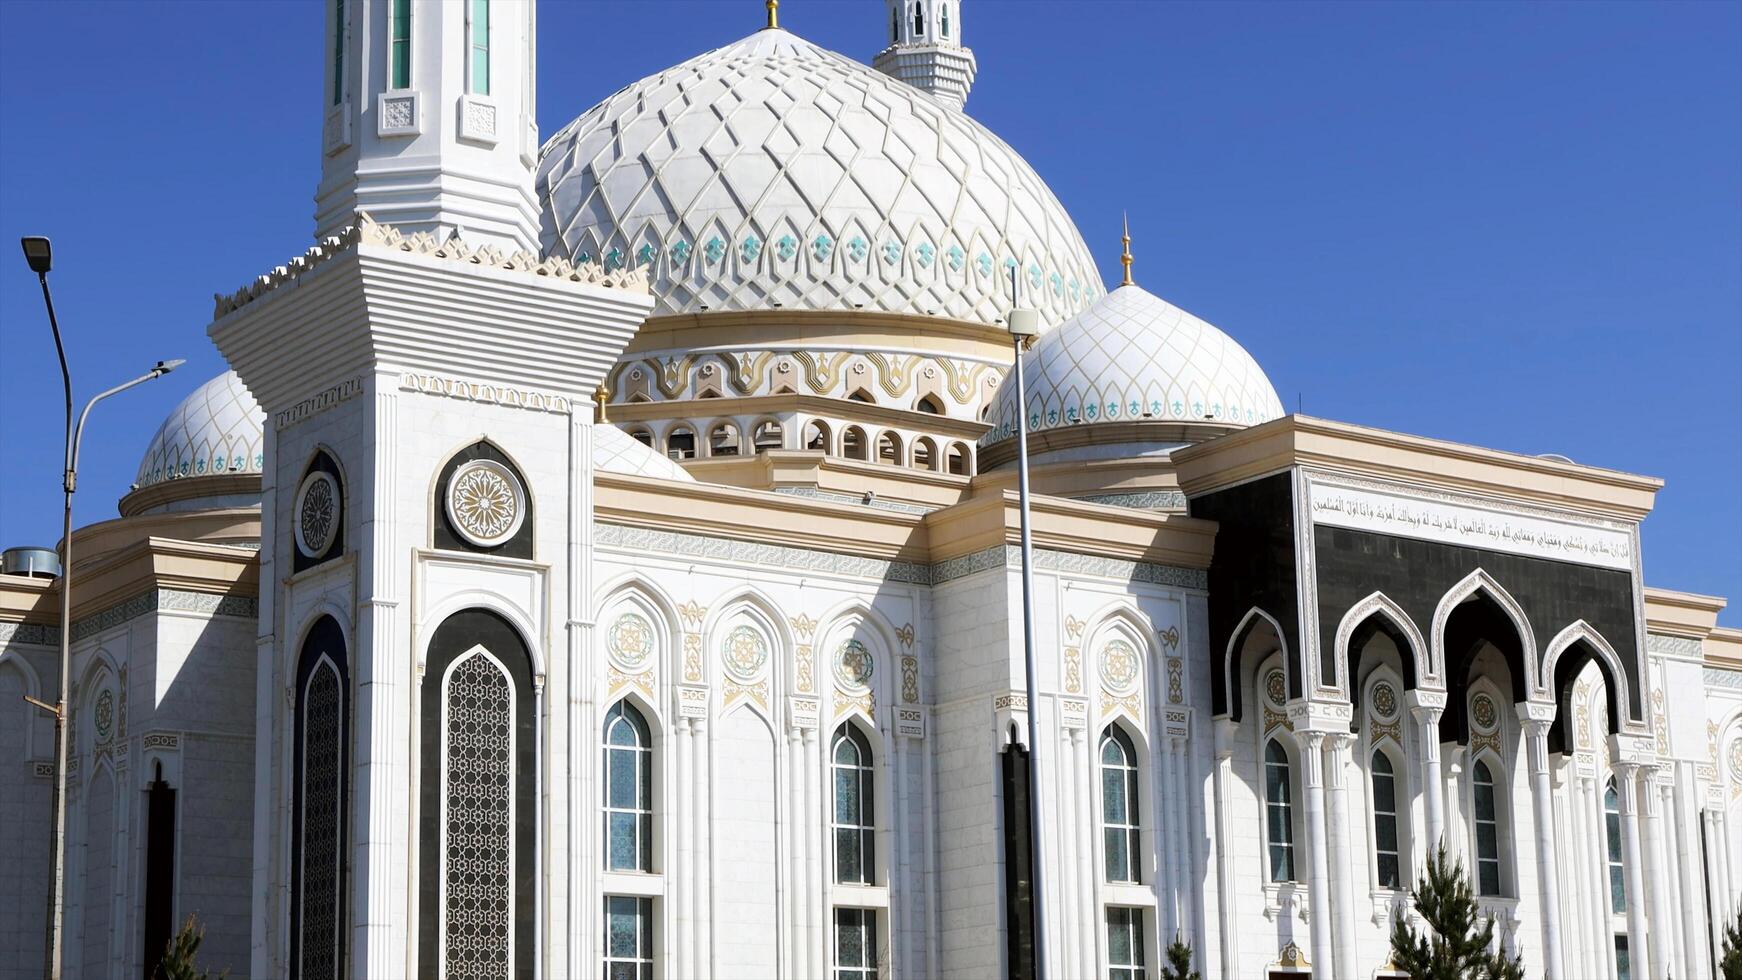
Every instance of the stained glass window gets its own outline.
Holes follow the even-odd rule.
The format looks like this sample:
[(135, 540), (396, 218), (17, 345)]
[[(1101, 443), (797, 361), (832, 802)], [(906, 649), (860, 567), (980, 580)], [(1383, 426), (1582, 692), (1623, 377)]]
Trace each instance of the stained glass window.
[(1123, 907), (1109, 907), (1107, 913), (1109, 980), (1142, 980), (1146, 978), (1143, 911), (1137, 908)]
[(832, 764), (834, 784), (835, 881), (842, 883), (871, 884), (874, 879), (874, 770), (870, 746), (864, 735), (849, 722), (837, 729), (832, 746)]
[(834, 946), (835, 980), (878, 980), (878, 940), (875, 909), (837, 908), (834, 913), (835, 921), (835, 941)]
[(505, 980), (511, 975), (514, 914), (513, 855), (514, 797), (514, 684), (501, 664), (481, 648), (459, 658), (449, 670), (443, 695), (443, 799), (442, 848), (443, 975), (454, 980)]
[(607, 896), (605, 902), (605, 923), (606, 935), (604, 965), (606, 980), (653, 980), (654, 935), (653, 900), (645, 897)]
[(605, 846), (608, 870), (652, 872), (652, 746), (648, 728), (641, 712), (626, 702), (620, 701), (607, 712), (604, 727), (606, 791), (605, 796)]
[(1273, 882), (1295, 881), (1290, 760), (1279, 742), (1274, 739), (1267, 743), (1265, 754), (1265, 790), (1270, 876)]
[(1102, 816), (1105, 856), (1104, 861), (1106, 880), (1116, 882), (1135, 882), (1139, 880), (1140, 831), (1138, 810), (1136, 753), (1128, 736), (1116, 726), (1110, 726), (1104, 731), (1101, 741), (1102, 799)]

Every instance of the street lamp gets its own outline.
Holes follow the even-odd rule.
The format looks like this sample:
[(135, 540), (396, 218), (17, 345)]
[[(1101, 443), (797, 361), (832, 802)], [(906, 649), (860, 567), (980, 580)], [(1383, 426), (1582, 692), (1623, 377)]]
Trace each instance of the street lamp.
[(1040, 779), (1036, 653), (1036, 633), (1033, 604), (1033, 559), (1030, 515), (1029, 465), (1026, 435), (1026, 397), (1023, 361), (1025, 352), (1039, 334), (1039, 315), (1037, 310), (1014, 308), (1018, 294), (1017, 271), (1011, 268), (1011, 309), (1007, 323), (1014, 350), (1015, 401), (1023, 615), (1028, 747), (1028, 809), (1033, 937), (1033, 979), (1045, 980), (1045, 920), (1039, 791)]
[(38, 275), (62, 373), (65, 402), (65, 433), (63, 483), (64, 500), (60, 583), (60, 669), (58, 701), (52, 705), (34, 698), (25, 698), (53, 715), (55, 720), (56, 782), (54, 801), (54, 846), (49, 915), (49, 946), (45, 973), (49, 980), (60, 980), (64, 955), (63, 922), (68, 742), (66, 735), (67, 708), (70, 695), (70, 601), (73, 575), (72, 554), (72, 502), (76, 488), (78, 453), (84, 425), (93, 407), (105, 398), (164, 375), (186, 362), (180, 359), (160, 361), (147, 373), (104, 391), (89, 400), (74, 425), (71, 381), (47, 276), (52, 266), (52, 246), (47, 237), (31, 236), (20, 239), (29, 268)]

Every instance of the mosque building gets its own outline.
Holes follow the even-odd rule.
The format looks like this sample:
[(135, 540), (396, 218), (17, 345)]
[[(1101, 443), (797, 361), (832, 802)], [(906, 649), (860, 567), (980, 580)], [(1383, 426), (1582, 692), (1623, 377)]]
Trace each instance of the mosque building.
[[(1724, 600), (1646, 587), (1639, 535), (1661, 480), (1286, 413), (1262, 368), (1232, 336), (1136, 284), (1127, 247), (1123, 281), (1107, 289), (1074, 222), (1034, 168), (965, 110), (976, 73), (963, 0), (888, 0), (887, 43), (867, 65), (768, 26), (620, 89), (546, 139), (536, 131), (533, 0), (327, 0), (314, 246), (217, 300), (207, 334), (229, 364), (163, 421), (115, 518), (75, 531), (66, 976), (144, 977), (187, 915), (204, 925), (203, 963), (238, 977), (718, 980), (1026, 977), (1039, 949), (1048, 978), (1150, 979), (1174, 936), (1190, 941), (1206, 978), (1392, 977), (1387, 934), (1436, 840), (1460, 858), (1505, 947), (1549, 980), (1707, 978), (1742, 889), (1742, 632), (1715, 625)], [(52, 722), (19, 697), (53, 698), (59, 682), (57, 580), (14, 551), (0, 587), (0, 825), (0, 978), (38, 976), (45, 949), (50, 804), (55, 778)], [(1025, 695), (1016, 433), (1031, 450), (1038, 679)], [(1027, 400), (1016, 397), (1011, 285), (1043, 327), (1023, 357)]]

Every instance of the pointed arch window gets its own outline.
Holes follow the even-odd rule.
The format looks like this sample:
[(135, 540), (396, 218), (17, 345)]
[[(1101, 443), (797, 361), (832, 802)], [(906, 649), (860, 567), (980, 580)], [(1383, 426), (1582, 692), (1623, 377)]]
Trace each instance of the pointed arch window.
[(1100, 745), (1102, 781), (1102, 814), (1104, 845), (1104, 864), (1106, 879), (1112, 882), (1138, 882), (1140, 835), (1137, 782), (1137, 756), (1131, 740), (1117, 725), (1110, 725), (1103, 733)]
[(652, 872), (653, 809), (652, 804), (652, 747), (649, 729), (641, 713), (626, 701), (619, 701), (606, 714), (604, 728), (606, 786), (605, 826), (605, 847), (608, 871)]
[(900, 21), (901, 19), (899, 6), (892, 6), (891, 11), (892, 16), (891, 27), (891, 44), (899, 43), (900, 38)]
[(913, 5), (914, 21), (913, 32), (916, 37), (922, 36), (925, 30), (924, 23), (924, 7), (923, 0), (917, 0)]
[(1295, 881), (1295, 867), (1293, 838), (1292, 769), (1289, 756), (1278, 740), (1272, 739), (1266, 745), (1264, 763), (1268, 850), (1270, 878), (1274, 883)]
[(1619, 799), (1616, 782), (1613, 777), (1607, 783), (1604, 797), (1605, 837), (1608, 875), (1612, 913), (1619, 915), (1627, 913), (1627, 901), (1623, 860)]
[(292, 855), (291, 962), (294, 976), (336, 979), (344, 973), (345, 907), (345, 870), (348, 738), (348, 692), (344, 636), (335, 620), (323, 616), (311, 627), (303, 644), (298, 671), (294, 753), (295, 791), (292, 836), (296, 844)]
[(940, 11), (940, 36), (945, 39), (949, 39), (951, 31), (949, 3), (941, 4)]
[(1384, 751), (1374, 751), (1371, 761), (1371, 780), (1375, 854), (1377, 882), (1381, 888), (1397, 889), (1402, 887), (1401, 851), (1399, 839), (1399, 819), (1397, 801), (1397, 781), (1393, 763)]
[(834, 784), (835, 882), (840, 883), (871, 884), (874, 880), (874, 772), (871, 748), (864, 734), (850, 723), (844, 723), (836, 732), (831, 749), (831, 762)]
[(1498, 789), (1493, 771), (1486, 761), (1477, 761), (1472, 770), (1473, 803), (1478, 894), (1484, 896), (1498, 896), (1502, 894)]

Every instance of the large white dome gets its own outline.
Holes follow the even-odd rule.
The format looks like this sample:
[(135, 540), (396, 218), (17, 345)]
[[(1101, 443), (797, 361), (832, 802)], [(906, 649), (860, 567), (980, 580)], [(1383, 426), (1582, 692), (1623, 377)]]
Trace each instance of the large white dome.
[(1000, 386), (991, 420), (995, 426), (982, 441), (988, 444), (1012, 437), (1024, 414), (1031, 432), (1081, 424), (1128, 421), (1209, 422), (1245, 427), (1281, 417), (1286, 413), (1270, 381), (1250, 354), (1223, 331), (1134, 285), (1123, 285), (1083, 313), (1042, 336), (1024, 358), (1027, 405), (1024, 413), (1017, 410), (1013, 372)]
[(154, 436), (141, 461), (135, 483), (140, 488), (172, 479), (236, 473), (258, 473), (262, 472), (265, 414), (234, 371), (228, 371), (204, 383), (170, 412)]
[(1104, 290), (1090, 253), (1059, 201), (1025, 161), (981, 124), (917, 89), (782, 30), (767, 29), (628, 86), (567, 125), (544, 145), (538, 178), (545, 250), (581, 261), (648, 269), (657, 301), (655, 314), (746, 309), (877, 310), (996, 323), (1008, 307), (1010, 268), (1019, 269), (1025, 305), (1039, 308), (1049, 324), (1086, 308)]

